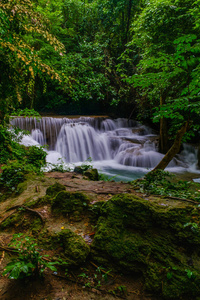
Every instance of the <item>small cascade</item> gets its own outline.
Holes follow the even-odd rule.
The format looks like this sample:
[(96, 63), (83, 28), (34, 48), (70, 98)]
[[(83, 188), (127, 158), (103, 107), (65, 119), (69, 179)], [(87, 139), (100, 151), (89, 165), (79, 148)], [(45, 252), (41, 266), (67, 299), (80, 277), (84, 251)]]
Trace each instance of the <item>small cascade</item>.
[[(138, 168), (147, 170), (155, 167), (164, 156), (158, 152), (158, 136), (154, 134), (151, 129), (135, 121), (119, 118), (114, 120), (107, 118), (100, 117), (94, 118), (90, 117), (70, 118), (63, 118), (43, 117), (39, 119), (33, 118), (16, 117), (11, 120), (11, 124), (25, 130), (29, 130), (32, 135), (24, 137), (22, 142), (27, 145), (33, 144), (48, 145), (49, 149), (47, 158), (48, 162), (56, 163), (61, 160), (67, 163), (72, 163), (85, 162), (90, 156), (94, 165), (98, 165), (102, 169), (109, 169), (111, 164), (115, 170), (117, 165), (122, 173), (122, 169), (118, 166), (125, 166), (122, 168)], [(195, 165), (197, 160), (197, 151), (184, 144), (184, 149), (181, 154), (171, 161), (168, 167), (188, 167), (188, 165)]]
[(63, 125), (58, 136), (56, 145), (56, 149), (64, 158), (66, 162), (72, 162), (85, 161), (90, 157), (94, 160), (102, 160), (111, 159), (111, 157), (108, 137), (104, 134), (101, 134), (96, 131), (88, 124), (81, 124), (71, 123)]
[(178, 160), (182, 161), (186, 165), (190, 167), (191, 170), (195, 171), (197, 166), (198, 160), (198, 148), (195, 147), (191, 145), (184, 143), (183, 144), (183, 149), (179, 155), (176, 156), (180, 159)]
[(41, 145), (42, 145), (46, 144), (43, 133), (42, 133), (40, 129), (33, 129), (31, 132), (31, 137), (37, 142)]

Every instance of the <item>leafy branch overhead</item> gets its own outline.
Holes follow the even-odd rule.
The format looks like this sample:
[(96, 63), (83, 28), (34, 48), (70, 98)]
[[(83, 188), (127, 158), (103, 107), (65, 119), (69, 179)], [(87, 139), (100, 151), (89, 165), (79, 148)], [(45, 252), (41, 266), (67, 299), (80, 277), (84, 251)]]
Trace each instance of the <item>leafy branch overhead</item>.
[[(33, 41), (37, 36), (44, 40), (62, 56), (65, 50), (64, 45), (54, 36), (49, 32), (48, 25), (48, 21), (45, 20), (43, 16), (34, 10), (32, 3), (28, 0), (18, 0), (14, 1), (0, 1), (0, 30), (1, 34), (0, 41), (0, 60), (2, 64), (2, 68), (6, 68), (10, 83), (10, 89), (13, 88), (15, 92), (18, 101), (20, 104), (25, 90), (31, 98), (33, 94), (36, 77), (38, 76), (44, 84), (44, 90), (46, 86), (45, 83), (46, 78), (54, 79), (61, 83), (62, 79), (55, 68), (43, 61), (38, 54), (38, 49), (33, 45)], [(8, 79), (3, 77), (3, 82)], [(7, 98), (9, 94), (6, 88)], [(8, 85), (4, 84), (4, 88)], [(0, 88), (3, 88), (1, 84)], [(4, 105), (6, 106), (5, 100)]]

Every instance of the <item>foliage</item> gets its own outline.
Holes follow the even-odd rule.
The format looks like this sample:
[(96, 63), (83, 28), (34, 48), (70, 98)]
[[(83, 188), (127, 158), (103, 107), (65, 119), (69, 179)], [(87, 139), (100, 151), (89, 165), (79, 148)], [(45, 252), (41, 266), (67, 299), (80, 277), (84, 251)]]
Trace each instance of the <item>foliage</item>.
[(106, 181), (112, 181), (118, 176), (116, 175), (115, 175), (111, 177), (110, 177), (107, 175), (103, 173), (99, 173), (99, 180)]
[(80, 167), (83, 173), (88, 170), (93, 168), (92, 163), (91, 165), (92, 159), (90, 156), (86, 161), (82, 163)]
[(42, 147), (40, 147), (32, 146), (27, 149), (23, 151), (26, 156), (25, 155), (24, 160), (15, 160), (11, 162), (7, 165), (2, 166), (3, 171), (0, 176), (0, 186), (7, 189), (12, 191), (16, 191), (17, 185), (25, 180), (27, 174), (32, 173), (41, 173), (41, 167), (45, 165), (46, 164), (45, 159), (47, 154), (43, 149)]
[(184, 228), (190, 227), (189, 228), (194, 232), (199, 233), (199, 228), (197, 223), (194, 223), (191, 222), (184, 224)]
[(40, 168), (46, 164), (46, 160), (45, 159), (47, 155), (47, 153), (48, 152), (44, 151), (43, 147), (33, 146), (31, 146), (27, 151), (27, 160), (28, 164), (30, 164), (34, 166), (40, 170)]
[(84, 174), (87, 170), (91, 170), (93, 169), (93, 165), (91, 164), (92, 160), (92, 159), (90, 156), (88, 159), (83, 162), (80, 166), (76, 166), (74, 169), (74, 172), (76, 172), (80, 174)]
[(101, 266), (100, 266), (92, 273), (92, 277), (90, 273), (89, 275), (88, 269), (84, 268), (83, 269), (84, 272), (81, 273), (77, 276), (81, 277), (81, 279), (85, 287), (94, 288), (96, 289), (101, 288), (102, 285), (107, 283), (108, 279), (108, 276), (111, 271), (112, 270), (105, 271), (105, 269)]
[[(35, 77), (34, 92), (34, 107), (41, 109), (53, 110), (62, 113), (99, 113), (99, 110), (107, 110), (110, 104), (120, 104), (120, 97), (131, 98), (130, 90), (120, 79), (116, 71), (116, 63), (132, 34), (130, 30), (130, 26), (133, 19), (140, 9), (140, 1), (125, 0), (109, 1), (99, 0), (85, 1), (77, 0), (73, 1), (69, 0), (63, 1), (64, 0), (52, 1), (40, 0), (32, 3), (31, 11), (38, 17), (32, 20), (37, 20), (32, 27), (37, 27), (38, 23), (44, 26), (49, 35), (56, 37), (65, 47), (65, 51), (56, 51), (48, 42), (43, 35), (37, 32), (25, 32), (23, 36), (25, 41), (35, 50), (42, 62), (54, 69), (62, 80), (62, 89), (56, 80), (50, 75), (41, 77), (40, 71)], [(45, 84), (44, 88), (46, 93), (42, 95), (42, 86), (45, 78)], [(27, 101), (23, 104), (27, 105)]]
[(27, 108), (23, 109), (19, 109), (15, 112), (12, 113), (12, 115), (17, 116), (32, 117), (41, 117), (41, 116), (38, 112), (33, 109), (30, 109)]
[(161, 170), (156, 170), (156, 171), (146, 174), (143, 179), (139, 179), (132, 182), (132, 185), (142, 193), (146, 193), (158, 195), (169, 196), (175, 197), (192, 199), (198, 201), (200, 201), (200, 192), (198, 191), (194, 192), (192, 188), (193, 183), (189, 181), (183, 181), (181, 180), (177, 182), (178, 181), (173, 180), (174, 175), (168, 172)]
[(121, 295), (126, 295), (127, 293), (127, 287), (123, 285), (122, 285), (115, 287), (115, 289), (114, 290), (110, 290), (109, 292), (114, 295), (118, 294), (119, 293)]
[(6, 126), (0, 125), (0, 148), (1, 152), (0, 163), (4, 164), (5, 163), (6, 163), (10, 160), (18, 160), (21, 162), (27, 162), (30, 164), (32, 164), (37, 167), (42, 166), (45, 164), (45, 158), (47, 154), (43, 149), (43, 147), (39, 147), (33, 146), (27, 148), (22, 145), (19, 144), (20, 141), (24, 132), (17, 128), (15, 128), (11, 130)]
[[(157, 121), (165, 116), (169, 121), (172, 137), (179, 126), (188, 116), (197, 124), (199, 107), (198, 99), (199, 87), (199, 17), (200, 13), (199, 1), (183, 0), (158, 0), (153, 2), (125, 0), (114, 0), (110, 1), (100, 0), (85, 1), (77, 0), (38, 1), (20, 0), (11, 1), (3, 0), (0, 6), (0, 26), (1, 38), (0, 42), (1, 80), (0, 88), (1, 98), (0, 108), (2, 116), (11, 111), (17, 106), (36, 108), (62, 113), (85, 113), (114, 112), (129, 115), (134, 106), (140, 118)], [(160, 97), (163, 97), (166, 106), (160, 107)], [(194, 127), (196, 134), (200, 128)]]
[(55, 164), (49, 163), (46, 165), (47, 169), (50, 168), (50, 171), (48, 172), (59, 172), (63, 173), (67, 172), (71, 172), (73, 169), (71, 166), (67, 165), (63, 162), (61, 160), (61, 163)]
[(36, 242), (34, 238), (28, 236), (24, 236), (24, 235), (20, 233), (13, 235), (10, 245), (15, 248), (18, 255), (18, 258), (12, 259), (10, 263), (8, 263), (2, 275), (4, 276), (8, 275), (8, 278), (13, 279), (22, 279), (28, 277), (34, 277), (43, 276), (44, 269), (48, 268), (53, 271), (57, 271), (54, 265), (59, 263), (57, 262), (50, 262), (44, 259), (49, 255), (41, 255), (40, 251)]
[(16, 191), (16, 189), (17, 185), (25, 180), (25, 176), (28, 172), (32, 171), (31, 170), (21, 163), (17, 162), (13, 162), (6, 166), (2, 167), (3, 172), (2, 173), (0, 177), (0, 186), (4, 188), (6, 188), (12, 191)]
[(51, 80), (57, 80), (61, 83), (61, 78), (52, 65), (48, 65), (38, 54), (37, 48), (31, 44), (36, 36), (41, 38), (47, 43), (56, 51), (60, 53), (65, 50), (63, 44), (50, 33), (48, 27), (48, 23), (42, 15), (36, 12), (30, 0), (17, 0), (13, 1), (5, 0), (0, 2), (0, 33), (1, 31), (0, 46), (1, 75), (0, 94), (1, 103), (0, 107), (1, 113), (0, 119), (3, 119), (7, 111), (20, 104), (22, 104), (24, 94), (27, 98), (29, 107), (32, 108), (34, 103), (35, 83), (37, 78), (40, 78), (40, 81), (44, 83), (44, 89), (45, 87), (45, 78), (49, 78)]
[(7, 163), (9, 159), (18, 159), (22, 158), (25, 154), (25, 150), (24, 147), (23, 147), (17, 143), (18, 139), (16, 139), (16, 137), (19, 133), (19, 131), (9, 131), (7, 127), (0, 124), (0, 153), (1, 151), (0, 162), (1, 164), (6, 163)]
[(197, 13), (197, 5), (192, 9), (193, 1), (180, 1), (168, 0), (164, 1), (158, 0), (147, 4), (138, 17), (133, 25), (134, 31), (134, 35), (130, 44), (130, 49), (135, 48), (140, 54), (140, 58), (133, 74), (123, 79), (128, 83), (133, 85), (137, 90), (137, 101), (141, 115), (150, 117), (155, 123), (167, 118), (168, 123), (168, 131), (172, 139), (185, 121), (192, 120), (190, 133), (186, 134), (185, 139), (194, 136), (199, 130), (198, 117), (200, 109), (199, 98), (200, 85), (199, 82), (199, 67), (200, 63), (199, 54), (199, 31), (195, 25), (195, 21), (194, 17)]
[(0, 186), (5, 189), (5, 188), (11, 191), (17, 191), (16, 188), (19, 183), (24, 181), (27, 174), (30, 173), (41, 173), (41, 167), (47, 163), (45, 159), (47, 154), (42, 147), (31, 146), (26, 148), (18, 143), (20, 139), (19, 135), (21, 132), (16, 129), (12, 131), (5, 127), (0, 124), (0, 148), (1, 152), (0, 163), (3, 164), (7, 164), (1, 167), (3, 171), (0, 176)]

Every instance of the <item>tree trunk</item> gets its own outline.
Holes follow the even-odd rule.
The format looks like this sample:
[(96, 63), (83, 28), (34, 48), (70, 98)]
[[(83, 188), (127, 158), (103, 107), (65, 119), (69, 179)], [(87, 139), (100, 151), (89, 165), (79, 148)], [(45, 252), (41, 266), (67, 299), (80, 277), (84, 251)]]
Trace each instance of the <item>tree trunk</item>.
[(129, 0), (128, 4), (127, 15), (127, 19), (126, 30), (124, 44), (126, 44), (128, 40), (128, 35), (130, 26), (131, 16), (132, 4), (132, 0)]
[(188, 129), (189, 125), (189, 121), (188, 121), (183, 124), (183, 125), (177, 133), (176, 137), (172, 146), (160, 162), (151, 172), (156, 171), (154, 170), (160, 169), (164, 170), (176, 154), (179, 152), (181, 144), (182, 139), (184, 135)]
[[(164, 117), (160, 119), (160, 131), (159, 148), (160, 152), (166, 154), (169, 149), (169, 143), (167, 127), (167, 122), (166, 117), (165, 119)], [(165, 102), (165, 100), (161, 95), (160, 100), (160, 106), (162, 106)]]

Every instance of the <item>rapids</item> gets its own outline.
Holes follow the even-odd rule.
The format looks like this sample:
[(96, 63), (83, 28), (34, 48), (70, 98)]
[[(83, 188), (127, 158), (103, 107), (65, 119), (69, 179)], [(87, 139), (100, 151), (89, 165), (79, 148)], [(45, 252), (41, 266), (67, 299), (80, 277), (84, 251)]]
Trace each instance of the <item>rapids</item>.
[[(64, 163), (67, 168), (73, 169), (75, 165), (79, 165), (91, 158), (93, 166), (109, 177), (116, 176), (115, 180), (120, 180), (127, 181), (142, 177), (146, 173), (157, 165), (164, 155), (158, 152), (158, 135), (155, 134), (152, 129), (135, 121), (121, 118), (114, 120), (100, 117), (96, 118), (89, 117), (71, 118), (63, 118), (43, 117), (40, 119), (24, 117), (16, 117), (11, 120), (11, 125), (30, 132), (29, 136), (25, 135), (21, 142), (26, 145), (48, 145), (48, 151), (47, 160), (50, 169), (51, 164), (57, 164)], [(172, 160), (168, 166), (169, 170), (180, 172), (190, 168), (195, 168), (197, 157), (197, 151), (189, 146), (185, 145), (182, 153)]]

